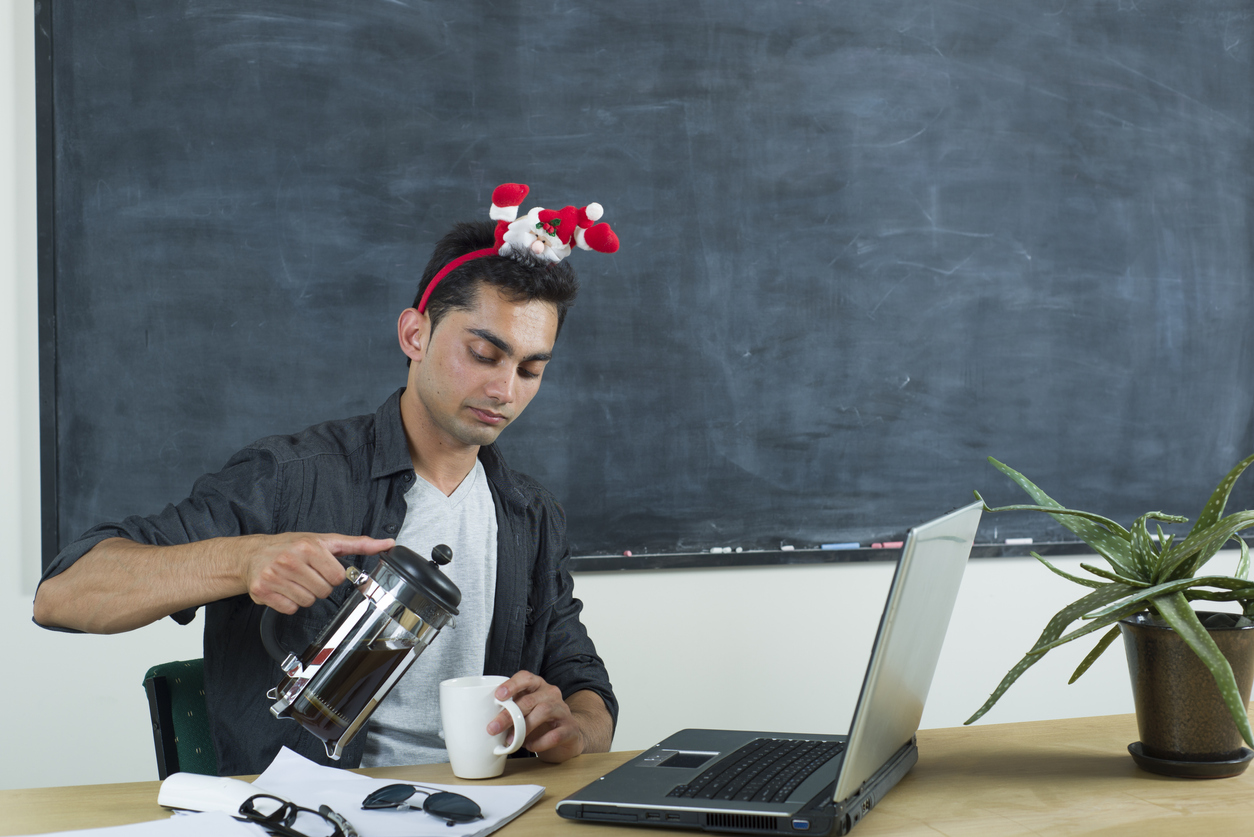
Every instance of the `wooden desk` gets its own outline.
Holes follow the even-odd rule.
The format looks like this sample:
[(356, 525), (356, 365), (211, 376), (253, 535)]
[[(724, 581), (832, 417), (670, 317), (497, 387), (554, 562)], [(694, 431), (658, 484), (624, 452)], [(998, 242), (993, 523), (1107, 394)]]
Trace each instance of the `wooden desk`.
[[(1016, 835), (1101, 835), (1105, 837), (1178, 837), (1182, 834), (1239, 834), (1248, 832), (1254, 819), (1254, 769), (1237, 778), (1214, 780), (1171, 779), (1138, 770), (1125, 749), (1138, 736), (1133, 715), (920, 731), (918, 766), (851, 832), (858, 837), (889, 835), (1012, 837)], [(0, 835), (26, 834), (160, 819), (168, 814), (156, 804), (158, 781), (139, 783), (8, 791), (0, 791)], [(489, 783), (532, 783), (544, 785), (548, 792), (529, 811), (498, 833), (512, 837), (649, 835), (661, 831), (572, 822), (559, 819), (553, 810), (557, 801), (633, 755), (629, 752), (581, 757), (558, 767), (531, 760), (510, 760), (504, 776)], [(455, 782), (446, 764), (365, 770), (369, 775), (417, 781)]]

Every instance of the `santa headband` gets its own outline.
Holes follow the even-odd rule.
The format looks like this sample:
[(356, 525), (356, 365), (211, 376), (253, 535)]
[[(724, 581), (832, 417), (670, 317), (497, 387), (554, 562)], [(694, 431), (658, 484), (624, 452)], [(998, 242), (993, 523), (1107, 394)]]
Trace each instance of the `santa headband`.
[(572, 245), (583, 249), (606, 253), (617, 252), (619, 240), (607, 223), (597, 223), (603, 213), (601, 205), (593, 202), (582, 208), (568, 206), (560, 210), (548, 210), (537, 206), (518, 218), (518, 209), (529, 190), (527, 185), (510, 183), (499, 186), (493, 191), (490, 218), (497, 221), (494, 246), (471, 252), (450, 261), (430, 281), (416, 309), (424, 313), (433, 290), (444, 277), (468, 261), (486, 257), (519, 255), (557, 264), (572, 252)]

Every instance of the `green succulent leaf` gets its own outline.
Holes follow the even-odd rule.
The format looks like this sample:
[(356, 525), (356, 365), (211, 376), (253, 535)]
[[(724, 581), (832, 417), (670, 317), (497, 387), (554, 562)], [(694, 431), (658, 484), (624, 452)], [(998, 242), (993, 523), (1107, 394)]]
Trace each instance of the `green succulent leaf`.
[(1099, 516), (1064, 508), (1023, 475), (990, 456), (989, 462), (1009, 477), (1028, 493), (1043, 508), (1037, 509), (1049, 514), (1063, 526), (1074, 533), (1125, 576), (1135, 576), (1130, 553), (1131, 534), (1116, 522)]
[[(1147, 529), (1147, 521), (1151, 519), (1171, 523), (1180, 523), (1187, 522), (1187, 518), (1167, 514), (1160, 512), (1149, 512), (1137, 518), (1131, 529), (1131, 556), (1138, 572), (1138, 578), (1148, 581), (1154, 578), (1162, 555), (1154, 549), (1154, 542)], [(1158, 530), (1161, 540), (1162, 530), (1160, 525)]]
[[(1011, 511), (1031, 511), (1048, 513), (1052, 516), (1057, 515), (1065, 515), (1079, 517), (1105, 525), (1115, 527), (1126, 532), (1118, 523), (1100, 515), (1080, 510), (1067, 509), (1060, 506), (1048, 506), (1021, 504), (996, 507), (991, 507), (978, 491), (974, 491), (975, 496), (984, 504), (984, 512), (997, 513)], [(1130, 532), (1128, 537), (1130, 541)]]
[(1115, 573), (1085, 563), (1081, 563), (1081, 567), (1087, 571), (1102, 578), (1118, 583), (1127, 584), (1139, 588), (1146, 588), (1150, 586), (1149, 583), (1135, 579), (1130, 579)]
[(1109, 646), (1120, 633), (1120, 628), (1116, 625), (1103, 635), (1097, 644), (1081, 662), (1068, 681), (1068, 685), (1073, 684), (1082, 676)]
[(1153, 582), (1157, 583), (1192, 576), (1238, 532), (1254, 524), (1254, 509), (1233, 514), (1219, 521), (1208, 528), (1199, 530), (1196, 525), (1187, 537), (1160, 557), (1160, 566)]
[[(1071, 516), (1095, 522), (1104, 525), (1108, 524), (1118, 527), (1117, 523), (1099, 515), (1079, 510), (1031, 505), (1014, 505), (998, 507), (990, 507), (977, 490), (974, 495), (984, 504), (984, 511), (991, 513), (1011, 511), (1029, 511), (1044, 512), (1058, 520), (1063, 516)], [(1117, 553), (1090, 539), (1084, 540), (1098, 554), (1105, 558), (1125, 576), (1135, 575), (1137, 571), (1130, 555), (1130, 543), (1124, 543), (1121, 535), (1116, 538), (1123, 545)]]
[(1182, 593), (1158, 596), (1152, 602), (1154, 608), (1171, 626), (1198, 656), (1211, 673), (1223, 699), (1237, 727), (1246, 743), (1254, 748), (1254, 732), (1251, 728), (1245, 704), (1241, 698), (1231, 667), (1191, 607)]
[(1243, 587), (1230, 590), (1215, 591), (1191, 589), (1182, 591), (1188, 600), (1223, 601), (1239, 601), (1254, 600), (1254, 587)]
[(1039, 651), (1044, 652), (1068, 643), (1076, 639), (1094, 632), (1135, 614), (1143, 612), (1147, 609), (1145, 605), (1138, 601), (1134, 601), (1117, 610), (1112, 610), (1104, 616), (1087, 622), (1084, 626), (1062, 636), (1050, 643), (1039, 647)]
[(1047, 568), (1056, 574), (1068, 580), (1086, 587), (1095, 588), (1100, 588), (1106, 586), (1106, 582), (1102, 582), (1073, 575), (1062, 570), (1052, 564), (1040, 555), (1034, 551), (1029, 553)]
[(1013, 683), (1029, 668), (1041, 659), (1049, 648), (1063, 633), (1066, 627), (1094, 607), (1100, 607), (1125, 597), (1138, 589), (1127, 585), (1111, 583), (1093, 591), (1064, 608), (1052, 617), (1032, 649), (1010, 670), (984, 704), (964, 724), (971, 724), (987, 713)]
[(1236, 578), (1244, 579), (1248, 579), (1250, 566), (1250, 553), (1248, 545), (1243, 538), (1238, 535), (1234, 539), (1238, 542), (1240, 551), (1240, 556), (1235, 573)]
[(1254, 454), (1240, 462), (1227, 474), (1214, 491), (1203, 509), (1189, 534), (1202, 531), (1209, 528), (1219, 522), (1236, 479), (1254, 462)]
[[(1227, 576), (1204, 576), (1204, 577), (1181, 579), (1137, 590), (1126, 599), (1114, 602), (1108, 606), (1083, 615), (1083, 619), (1101, 619), (1132, 604), (1147, 602), (1151, 599), (1183, 591), (1195, 587), (1218, 587), (1226, 589), (1247, 589), (1251, 586), (1248, 581)], [(1145, 609), (1144, 604), (1141, 609)]]

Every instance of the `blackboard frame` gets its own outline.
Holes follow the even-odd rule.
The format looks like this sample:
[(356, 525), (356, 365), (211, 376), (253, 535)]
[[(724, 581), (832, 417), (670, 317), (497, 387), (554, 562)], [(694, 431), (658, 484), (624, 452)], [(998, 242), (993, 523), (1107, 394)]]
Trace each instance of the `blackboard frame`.
[(42, 565), (46, 567), (59, 551), (58, 516), (58, 480), (56, 438), (56, 331), (54, 189), (55, 156), (53, 141), (53, 50), (51, 0), (35, 0), (34, 31), (35, 48), (36, 114), (37, 265), (38, 361), (40, 432), (40, 508)]

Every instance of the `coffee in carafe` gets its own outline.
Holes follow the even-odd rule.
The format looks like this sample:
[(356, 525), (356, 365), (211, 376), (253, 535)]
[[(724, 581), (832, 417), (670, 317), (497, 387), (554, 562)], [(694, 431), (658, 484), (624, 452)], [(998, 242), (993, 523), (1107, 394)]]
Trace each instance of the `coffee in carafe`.
[(283, 649), (275, 636), (279, 612), (267, 608), (262, 618), (261, 635), (268, 652), (282, 665), (285, 679), (267, 694), (275, 702), (270, 711), (277, 718), (291, 718), (323, 741), (329, 758), (338, 760), (343, 750), (407, 670), (444, 627), (453, 623), (461, 592), (438, 568), (451, 560), (451, 549), (439, 544), (428, 562), (401, 545), (381, 555), (378, 565), (368, 574), (349, 566), (346, 573), (355, 590), (314, 642), (299, 657)]

